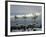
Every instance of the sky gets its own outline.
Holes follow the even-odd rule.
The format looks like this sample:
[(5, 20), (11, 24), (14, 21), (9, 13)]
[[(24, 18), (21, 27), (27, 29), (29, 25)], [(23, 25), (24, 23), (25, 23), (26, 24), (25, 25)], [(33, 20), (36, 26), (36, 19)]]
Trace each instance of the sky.
[[(11, 16), (20, 15), (24, 15), (34, 13), (38, 12), (38, 13), (42, 14), (42, 7), (40, 6), (35, 6), (29, 5), (31, 6), (25, 5), (11, 5), (10, 8), (10, 14)], [(41, 22), (41, 16), (43, 15), (41, 15), (37, 18), (37, 22), (40, 24)], [(24, 23), (24, 21), (23, 20), (25, 19), (19, 19), (16, 21), (19, 21), (15, 23)], [(26, 23), (28, 24), (31, 23), (32, 19), (28, 18), (30, 19), (26, 19)], [(15, 26), (14, 22), (12, 25), (13, 26)], [(12, 21), (13, 21), (13, 20), (12, 19)], [(15, 21), (15, 20), (14, 19), (14, 21)], [(21, 21), (20, 22), (20, 20), (21, 20)], [(39, 26), (40, 26), (40, 25), (39, 25)]]
[(28, 6), (24, 5), (11, 5), (10, 10), (11, 8), (11, 16), (14, 15), (23, 15), (33, 13), (37, 12), (41, 13), (42, 11), (42, 7), (40, 6), (31, 6), (33, 5), (30, 6), (26, 5)]

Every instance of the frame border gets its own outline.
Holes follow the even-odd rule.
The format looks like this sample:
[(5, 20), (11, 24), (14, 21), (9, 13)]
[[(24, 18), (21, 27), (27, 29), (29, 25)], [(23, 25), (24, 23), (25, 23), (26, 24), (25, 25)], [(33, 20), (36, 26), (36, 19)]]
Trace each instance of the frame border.
[[(5, 36), (22, 36), (33, 35), (38, 35), (45, 34), (45, 3), (39, 2), (33, 2), (21, 1), (5, 1)], [(40, 4), (44, 4), (44, 33), (40, 33), (32, 34), (27, 34), (15, 35), (8, 35), (8, 2), (16, 2), (25, 3), (29, 3)]]

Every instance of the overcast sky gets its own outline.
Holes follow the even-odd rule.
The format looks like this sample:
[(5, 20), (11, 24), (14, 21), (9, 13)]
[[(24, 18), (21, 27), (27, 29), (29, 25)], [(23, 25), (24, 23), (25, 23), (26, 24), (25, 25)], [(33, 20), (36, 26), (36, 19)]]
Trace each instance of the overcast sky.
[(37, 12), (41, 13), (42, 11), (42, 7), (40, 6), (30, 6), (26, 5), (28, 6), (24, 5), (11, 5), (10, 10), (11, 10), (10, 14), (11, 12), (11, 15), (23, 15), (33, 13)]
[[(37, 13), (42, 13), (42, 7), (40, 6), (32, 6), (20, 5), (11, 5), (10, 9), (11, 11), (10, 12), (11, 16), (19, 15), (23, 15), (32, 13), (39, 12)], [(37, 19), (37, 22), (39, 22), (39, 26), (38, 24), (39, 27), (41, 22), (41, 17), (40, 15)], [(27, 19), (26, 23), (27, 21), (27, 25), (29, 22), (30, 24), (32, 19)], [(24, 23), (23, 19), (21, 19), (20, 22), (16, 22), (19, 23)], [(15, 24), (12, 24), (12, 26), (15, 26)]]

